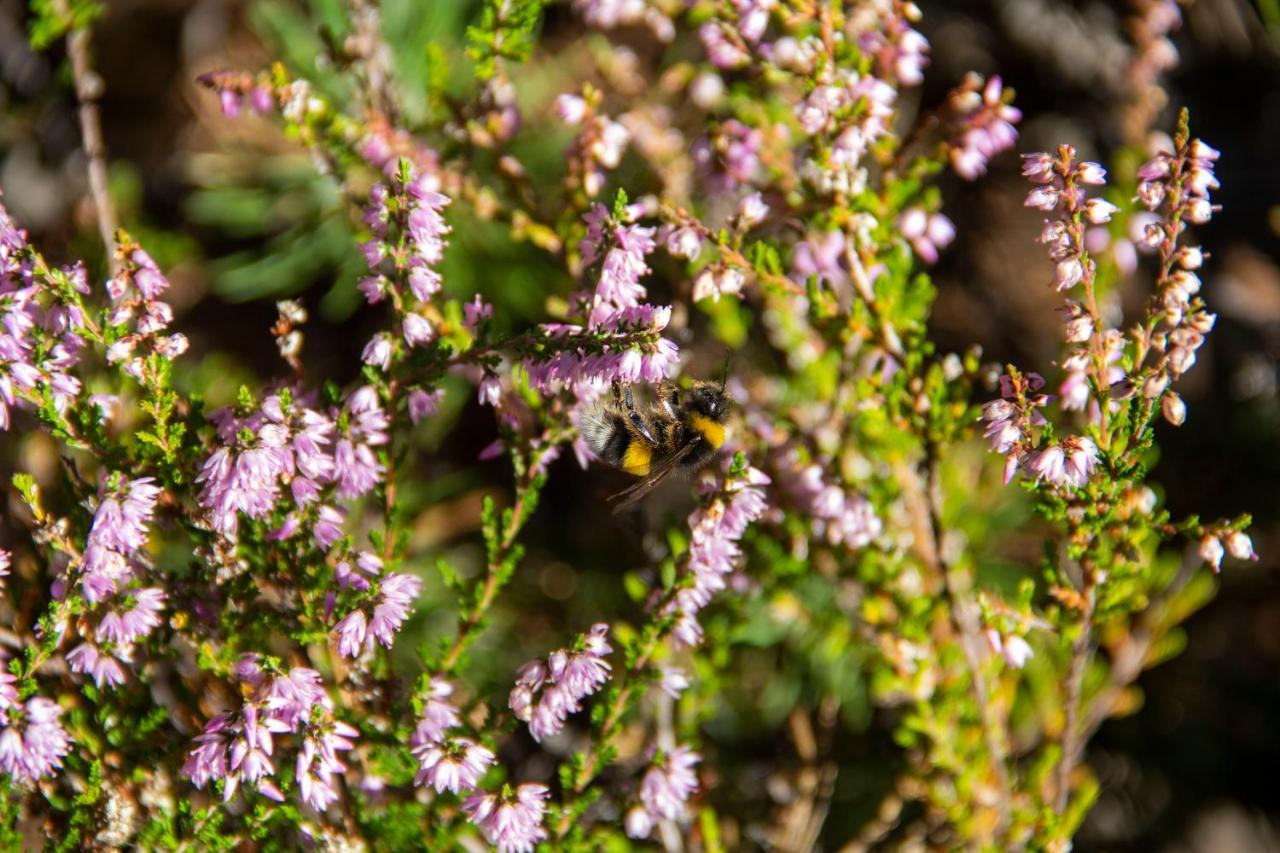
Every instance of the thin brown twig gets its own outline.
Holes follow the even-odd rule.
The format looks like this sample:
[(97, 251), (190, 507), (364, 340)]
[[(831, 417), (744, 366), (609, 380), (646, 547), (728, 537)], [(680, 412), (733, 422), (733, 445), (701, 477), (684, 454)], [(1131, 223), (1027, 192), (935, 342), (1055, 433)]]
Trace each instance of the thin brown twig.
[[(71, 28), (68, 33), (66, 40), (79, 107), (78, 111), (91, 195), (94, 203), (98, 228), (106, 253), (108, 269), (113, 276), (119, 272), (121, 264), (114, 251), (117, 216), (110, 194), (106, 153), (97, 103), (103, 92), (104, 87), (102, 79), (93, 69), (90, 57), (90, 35), (87, 28)], [(57, 12), (68, 19), (70, 14), (64, 2), (59, 2)]]
[(1064, 812), (1068, 803), (1070, 774), (1077, 764), (1083, 747), (1082, 733), (1078, 722), (1082, 698), (1084, 677), (1092, 648), (1092, 620), (1096, 602), (1094, 589), (1091, 579), (1093, 573), (1086, 569), (1082, 592), (1085, 604), (1080, 620), (1081, 632), (1072, 645), (1067, 684), (1062, 737), (1062, 750), (1055, 771), (1056, 786), (1055, 811), (1060, 814)]
[(981, 626), (975, 603), (970, 593), (971, 578), (963, 576), (950, 565), (942, 538), (942, 493), (938, 475), (938, 462), (934, 448), (930, 447), (926, 462), (926, 479), (929, 514), (928, 525), (932, 532), (933, 552), (938, 563), (934, 568), (942, 576), (951, 607), (954, 623), (960, 634), (960, 643), (969, 671), (971, 688), (980, 718), (984, 742), (999, 790), (998, 801), (999, 822), (994, 831), (997, 838), (1007, 829), (1011, 820), (1012, 787), (1007, 766), (1007, 748), (1003, 736), (1003, 726), (997, 717), (990, 688), (983, 668)]

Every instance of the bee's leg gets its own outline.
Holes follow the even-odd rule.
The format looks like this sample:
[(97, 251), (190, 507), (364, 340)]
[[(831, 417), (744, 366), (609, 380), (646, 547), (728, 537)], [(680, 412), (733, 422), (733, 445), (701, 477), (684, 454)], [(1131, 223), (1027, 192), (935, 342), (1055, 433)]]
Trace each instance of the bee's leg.
[(657, 443), (649, 431), (643, 420), (635, 411), (630, 411), (629, 416), (630, 420), (636, 428), (648, 441), (652, 445), (656, 445)]
[(622, 402), (623, 397), (621, 384), (615, 380), (611, 384), (611, 391), (615, 401)]

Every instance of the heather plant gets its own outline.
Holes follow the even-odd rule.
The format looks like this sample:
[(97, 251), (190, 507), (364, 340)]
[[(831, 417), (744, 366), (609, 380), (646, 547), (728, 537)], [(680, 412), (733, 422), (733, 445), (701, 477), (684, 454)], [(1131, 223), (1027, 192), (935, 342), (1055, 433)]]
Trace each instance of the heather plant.
[[(324, 228), (375, 328), (351, 368), (329, 377), (313, 367), (327, 341), (306, 331), (313, 294), (279, 302), (275, 375), (227, 394), (207, 377), (169, 303), (166, 269), (114, 222), (88, 49), (97, 7), (74, 0), (33, 4), (33, 44), (68, 48), (104, 254), (53, 261), (0, 209), (0, 424), (12, 435), (42, 430), (58, 453), (54, 472), (13, 471), (14, 520), (24, 531), (3, 554), (6, 673), (0, 675), (0, 830), (10, 846), (271, 849), (308, 846), (389, 849), (785, 849), (913, 843), (945, 848), (1067, 849), (1099, 791), (1084, 750), (1101, 723), (1134, 707), (1137, 675), (1179, 649), (1179, 624), (1209, 597), (1222, 561), (1254, 559), (1247, 519), (1172, 518), (1149, 477), (1159, 435), (1189, 416), (1176, 388), (1215, 324), (1193, 229), (1213, 218), (1218, 152), (1194, 135), (1184, 111), (1168, 136), (1154, 130), (1161, 66), (1152, 49), (1178, 21), (1175, 3), (1147, 3), (1133, 63), (1143, 72), (1113, 173), (1069, 144), (1022, 156), (1028, 217), (1042, 218), (1046, 262), (1026, 282), (1060, 293), (1061, 358), (1055, 363), (1003, 365), (936, 346), (928, 326), (936, 292), (927, 272), (957, 235), (943, 209), (943, 180), (981, 181), (994, 157), (1014, 157), (1021, 114), (1000, 77), (971, 75), (936, 105), (917, 97), (930, 54), (912, 3), (744, 0), (693, 3), (574, 0), (570, 11), (595, 33), (561, 57), (540, 45), (541, 0), (487, 0), (458, 44), (404, 44), (375, 3), (313, 4), (322, 61), (287, 51), (269, 68), (212, 69), (200, 79), (229, 121), (262, 123), (300, 147), (334, 199)], [(612, 389), (723, 373), (736, 408), (725, 450), (708, 467), (616, 517), (603, 502), (579, 519), (538, 513), (550, 479), (593, 476), (578, 415)], [(535, 526), (624, 528), (641, 517), (653, 527), (642, 564), (577, 566), (599, 593), (553, 622), (556, 640), (535, 648), (517, 620), (540, 607), (525, 544)], [(426, 430), (452, 427), (463, 403), (492, 410), (484, 458), (506, 460), (510, 485), (448, 534), (481, 550), (422, 543), (414, 522), (444, 500), (428, 478)], [(496, 234), (530, 265), (518, 304), (450, 279), (450, 256), (470, 232)], [(743, 778), (748, 762), (716, 744), (726, 731), (781, 733), (765, 786)], [(881, 773), (858, 775), (832, 745), (850, 736), (876, 743)], [(840, 773), (856, 777), (858, 808), (831, 815)], [(1145, 281), (1142, 307), (1123, 313), (1119, 285)], [(643, 56), (609, 39), (622, 34), (651, 48)]]

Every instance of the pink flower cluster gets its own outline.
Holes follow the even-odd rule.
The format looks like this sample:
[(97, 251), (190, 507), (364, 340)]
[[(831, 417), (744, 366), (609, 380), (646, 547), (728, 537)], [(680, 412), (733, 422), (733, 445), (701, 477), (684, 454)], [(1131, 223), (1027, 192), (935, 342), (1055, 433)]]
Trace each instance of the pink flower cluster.
[(295, 783), (304, 802), (320, 813), (338, 796), (336, 776), (346, 771), (337, 754), (352, 749), (359, 732), (333, 715), (334, 707), (324, 688), (320, 673), (308, 668), (296, 667), (287, 671), (268, 671), (257, 654), (245, 654), (232, 669), (247, 691), (247, 697), (239, 710), (212, 717), (189, 754), (182, 771), (198, 788), (221, 780), (223, 801), (229, 801), (243, 784), (281, 803), (285, 796), (273, 779), (278, 736), (292, 734), (296, 751)]
[(442, 261), (450, 228), (442, 216), (450, 198), (437, 191), (439, 180), (432, 172), (415, 177), (405, 161), (400, 175), (388, 184), (376, 184), (370, 192), (370, 201), (364, 212), (364, 222), (372, 230), (373, 238), (360, 246), (372, 273), (360, 280), (359, 288), (371, 305), (390, 297), (398, 316), (400, 334), (378, 333), (367, 344), (363, 353), (364, 362), (386, 372), (403, 353), (401, 346), (411, 348), (428, 344), (436, 338), (436, 330), (419, 308), (432, 300), (441, 288), (440, 275), (434, 268)]
[[(372, 650), (375, 641), (388, 649), (392, 646), (395, 635), (407, 617), (413, 601), (421, 590), (421, 580), (416, 576), (402, 573), (388, 572), (375, 578), (376, 589), (370, 592), (371, 614), (367, 616), (362, 606), (352, 610), (333, 628), (338, 637), (339, 652), (344, 656), (354, 658), (366, 650)], [(376, 575), (382, 571), (381, 561), (366, 552), (358, 559), (371, 568), (376, 560), (376, 568), (366, 573)], [(369, 582), (364, 577), (352, 574), (348, 576), (358, 579), (351, 586), (363, 585), (368, 589)]]
[[(81, 382), (70, 373), (79, 360), (84, 342), (78, 333), (86, 321), (79, 307), (61, 304), (33, 278), (26, 232), (16, 227), (4, 207), (0, 204), (0, 431), (9, 429), (12, 407), (37, 408), (46, 395), (58, 412), (63, 412), (81, 392)], [(80, 293), (88, 293), (84, 268), (78, 266), (61, 271), (69, 285)]]
[(135, 248), (126, 255), (120, 272), (107, 282), (108, 293), (112, 299), (112, 309), (107, 318), (108, 324), (115, 329), (115, 337), (106, 354), (108, 363), (122, 363), (125, 371), (141, 382), (150, 383), (155, 378), (150, 374), (158, 368), (147, 357), (153, 352), (170, 361), (188, 349), (188, 340), (182, 333), (163, 334), (173, 319), (172, 308), (158, 297), (171, 286), (152, 258), (142, 248)]
[(1184, 419), (1184, 407), (1180, 397), (1167, 388), (1195, 364), (1197, 353), (1217, 320), (1199, 297), (1201, 282), (1198, 273), (1204, 258), (1201, 248), (1180, 242), (1188, 223), (1199, 225), (1208, 222), (1219, 207), (1211, 202), (1210, 193), (1220, 186), (1213, 171), (1220, 153), (1198, 139), (1192, 139), (1176, 153), (1161, 152), (1139, 169), (1138, 197), (1149, 210), (1162, 212), (1159, 218), (1145, 226), (1141, 242), (1158, 253), (1162, 264), (1157, 300), (1152, 306), (1154, 334), (1149, 339), (1150, 350), (1157, 356), (1142, 376), (1141, 393), (1148, 399), (1160, 398), (1165, 419), (1176, 425)]
[(609, 679), (612, 666), (604, 659), (612, 650), (607, 641), (609, 626), (605, 623), (597, 623), (584, 635), (580, 635), (573, 649), (560, 649), (550, 654), (545, 663), (539, 660), (529, 661), (520, 668), (515, 687), (509, 696), (509, 706), (516, 718), (528, 723), (530, 734), (538, 743), (559, 732), (563, 727), (568, 716), (580, 710), (582, 700), (598, 691)]
[(318, 547), (326, 551), (341, 534), (343, 513), (330, 503), (333, 498), (350, 501), (372, 491), (384, 474), (374, 449), (389, 442), (390, 419), (373, 386), (363, 386), (350, 394), (341, 409), (334, 408), (325, 413), (308, 406), (305, 397), (296, 397), (288, 390), (270, 395), (260, 407), (238, 415), (229, 408), (212, 413), (220, 444), (205, 462), (197, 479), (203, 485), (199, 498), (213, 529), (227, 537), (236, 537), (240, 513), (252, 519), (264, 519), (277, 505), (287, 484), (294, 508), (282, 526), (271, 534), (278, 539), (291, 538), (306, 522)]
[(698, 789), (698, 780), (694, 769), (701, 759), (699, 755), (686, 746), (677, 746), (673, 749), (657, 754), (642, 779), (639, 795), (640, 803), (628, 811), (625, 821), (626, 831), (629, 837), (638, 839), (647, 837), (650, 833), (654, 822), (660, 820), (677, 820), (684, 816), (686, 802)]
[(970, 73), (958, 88), (950, 94), (947, 105), (947, 118), (951, 129), (947, 145), (948, 158), (955, 173), (966, 180), (975, 180), (986, 172), (989, 161), (998, 154), (1012, 147), (1017, 139), (1017, 132), (1014, 125), (1021, 120), (1022, 112), (1008, 102), (1001, 78), (995, 74), (984, 83), (979, 75)]
[(693, 647), (701, 642), (703, 632), (696, 616), (717, 593), (726, 588), (728, 577), (735, 571), (742, 552), (738, 543), (750, 524), (762, 517), (768, 505), (762, 487), (771, 480), (756, 468), (748, 467), (740, 473), (727, 475), (713, 486), (708, 502), (694, 510), (689, 519), (691, 538), (683, 579), (674, 595), (664, 605), (661, 612), (676, 619), (672, 635), (678, 643)]
[(572, 385), (579, 394), (588, 396), (614, 382), (658, 381), (672, 375), (678, 366), (678, 348), (661, 334), (670, 320), (671, 308), (644, 303), (647, 292), (639, 280), (650, 271), (645, 258), (655, 249), (654, 228), (617, 222), (603, 205), (595, 204), (586, 216), (587, 230), (580, 247), (585, 266), (600, 262), (600, 276), (595, 290), (577, 295), (579, 311), (587, 317), (584, 325), (562, 323), (541, 325), (537, 333), (549, 352), (527, 356), (523, 364), (536, 388), (551, 391), (556, 384)]
[(496, 762), (494, 752), (470, 738), (448, 736), (448, 730), (459, 725), (461, 721), (457, 709), (450, 700), (454, 688), (449, 682), (437, 675), (428, 682), (422, 701), (422, 711), (410, 744), (412, 752), (419, 764), (414, 784), (433, 788), (438, 794), (446, 792), (457, 794), (475, 790), (487, 770)]
[(779, 463), (790, 475), (783, 480), (784, 486), (790, 496), (802, 507), (805, 514), (809, 517), (815, 534), (826, 539), (830, 544), (856, 548), (864, 547), (880, 535), (883, 525), (870, 502), (863, 496), (849, 493), (837, 485), (827, 482), (823, 467), (817, 464), (798, 466), (794, 449), (784, 453)]
[(61, 767), (61, 759), (69, 751), (70, 741), (59, 720), (62, 710), (55, 702), (39, 696), (31, 697), (24, 703), (20, 701), (14, 684), (16, 677), (6, 672), (0, 672), (0, 771), (7, 774), (19, 784), (33, 785), (40, 779), (51, 775)]
[(991, 450), (1006, 456), (1004, 481), (1008, 483), (1019, 469), (1039, 480), (1043, 479), (1057, 486), (1081, 488), (1087, 483), (1097, 464), (1098, 450), (1093, 440), (1084, 436), (1070, 436), (1036, 445), (1032, 434), (1034, 429), (1047, 423), (1038, 410), (1049, 402), (1049, 396), (1037, 392), (1044, 387), (1044, 379), (1037, 374), (1007, 374), (1000, 378), (1001, 398), (985, 404), (982, 416)]
[(481, 793), (472, 795), (464, 801), (463, 808), (468, 817), (483, 833), (488, 841), (501, 853), (531, 853), (539, 843), (548, 837), (543, 824), (549, 791), (544, 785), (525, 783), (513, 790), (506, 785), (500, 794)]

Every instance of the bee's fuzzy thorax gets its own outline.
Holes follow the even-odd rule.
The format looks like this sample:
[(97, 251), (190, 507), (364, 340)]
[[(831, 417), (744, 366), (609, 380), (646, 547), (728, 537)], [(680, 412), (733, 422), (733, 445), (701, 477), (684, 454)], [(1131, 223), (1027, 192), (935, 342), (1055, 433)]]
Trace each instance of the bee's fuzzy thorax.
[(702, 414), (693, 413), (690, 418), (689, 425), (694, 430), (714, 449), (719, 450), (723, 445), (726, 438), (726, 428), (724, 424)]

